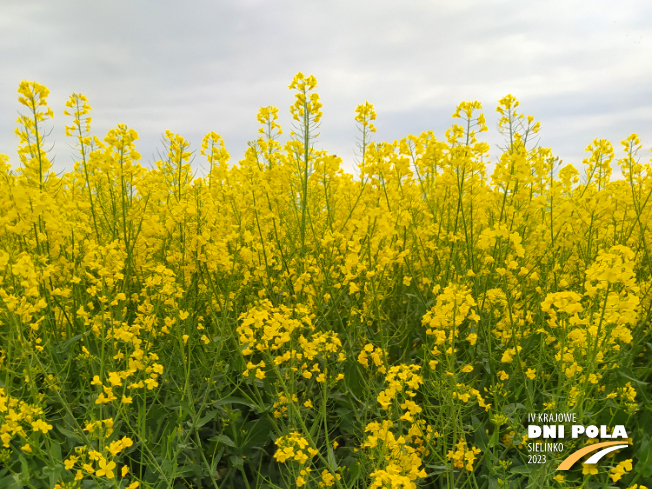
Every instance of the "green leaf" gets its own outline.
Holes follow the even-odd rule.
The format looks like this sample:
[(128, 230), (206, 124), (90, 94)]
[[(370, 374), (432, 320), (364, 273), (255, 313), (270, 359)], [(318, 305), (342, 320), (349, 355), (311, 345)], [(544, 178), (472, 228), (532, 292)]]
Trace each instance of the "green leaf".
[(212, 477), (214, 477), (217, 472), (217, 466), (222, 457), (223, 453), (224, 453), (225, 449), (224, 447), (221, 447), (216, 456), (211, 460), (210, 475)]
[(218, 411), (214, 410), (213, 410), (211, 411), (210, 411), (196, 422), (195, 427), (199, 428), (203, 426), (215, 418)]
[(230, 459), (232, 466), (240, 468), (241, 467), (243, 467), (243, 459), (239, 456), (233, 455), (229, 457), (231, 458)]
[[(48, 477), (50, 482), (49, 487), (54, 487), (59, 479), (62, 472), (64, 468), (63, 464), (59, 463), (55, 465), (54, 469), (45, 465), (42, 470), (43, 476)], [(61, 456), (60, 451), (58, 457), (54, 456), (56, 460), (62, 460)]]
[(30, 477), (30, 473), (29, 466), (28, 462), (22, 454), (19, 455), (19, 460), (21, 464), (22, 476), (25, 481), (29, 481)]
[(81, 436), (74, 432), (62, 427), (61, 425), (56, 425), (57, 429), (67, 438), (79, 444), (83, 444), (83, 439)]
[(230, 396), (213, 402), (213, 406), (217, 407), (222, 405), (231, 404), (239, 404), (247, 406), (259, 412), (262, 410), (258, 406), (250, 401), (239, 397)]
[(358, 364), (353, 362), (347, 362), (347, 364), (345, 367), (345, 381), (347, 389), (357, 398), (361, 398), (363, 394), (364, 388), (362, 384), (362, 377), (359, 371)]
[[(618, 370), (618, 373), (623, 377), (635, 383), (643, 386), (649, 384), (646, 382), (642, 381), (639, 379), (632, 377), (632, 376), (625, 373), (623, 368), (622, 368)], [(627, 369), (628, 372), (631, 369)]]
[(428, 473), (428, 476), (440, 474), (445, 473), (447, 473), (451, 471), (451, 469), (445, 465), (440, 465), (426, 464), (425, 467), (429, 469), (432, 469), (432, 471)]
[(19, 480), (19, 478), (17, 474), (0, 478), (0, 487), (10, 489), (20, 489), (24, 486)]
[(71, 345), (78, 341), (83, 337), (88, 335), (90, 332), (85, 332), (87, 333), (79, 334), (61, 343), (57, 348), (53, 349), (53, 352), (57, 354), (61, 354), (65, 353), (69, 350)]
[(638, 460), (634, 468), (634, 470), (638, 473), (644, 478), (652, 476), (652, 442), (650, 438), (646, 437), (642, 442), (639, 449), (638, 454)]
[(337, 465), (332, 446), (329, 445), (327, 449), (328, 461), (329, 464), (332, 471), (335, 472), (337, 471)]
[[(197, 470), (198, 466), (193, 464), (189, 464), (191, 465), (186, 465), (178, 467), (175, 476), (178, 477), (183, 477), (191, 475), (196, 475)], [(201, 467), (199, 467), (200, 469), (201, 471)]]
[(272, 424), (267, 417), (263, 417), (251, 422), (247, 423), (244, 428), (246, 432), (245, 440), (241, 448), (258, 447), (263, 446), (269, 438), (273, 428)]
[(53, 441), (50, 446), (50, 448), (52, 451), (54, 455), (54, 459), (57, 460), (63, 460), (60, 443), (54, 440)]
[(489, 438), (486, 432), (486, 427), (476, 416), (472, 416), (472, 422), (473, 426), (478, 428), (475, 431), (475, 444), (482, 452), (486, 451), (486, 450), (489, 445)]
[(220, 435), (218, 436), (209, 438), (209, 441), (215, 441), (234, 448), (237, 448), (237, 446), (233, 440), (229, 437), (226, 435)]

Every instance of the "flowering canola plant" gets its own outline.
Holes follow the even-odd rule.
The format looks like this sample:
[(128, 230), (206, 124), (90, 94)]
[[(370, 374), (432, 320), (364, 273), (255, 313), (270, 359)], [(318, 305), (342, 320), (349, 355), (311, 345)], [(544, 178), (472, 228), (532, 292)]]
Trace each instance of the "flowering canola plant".
[[(0, 350), (0, 487), (57, 488), (365, 488), (623, 487), (639, 489), (652, 483), (652, 424), (650, 417), (652, 282), (652, 170), (636, 133), (624, 139), (619, 160), (609, 140), (594, 139), (581, 166), (563, 165), (550, 149), (534, 144), (542, 125), (519, 113), (519, 102), (509, 94), (497, 106), (505, 147), (495, 164), (489, 165), (489, 145), (478, 138), (488, 129), (480, 102), (462, 102), (452, 115), (456, 122), (439, 138), (431, 131), (392, 142), (373, 141), (381, 119), (368, 101), (356, 107), (358, 175), (344, 173), (341, 158), (315, 147), (323, 112), (315, 77), (298, 73), (288, 87), (296, 94), (290, 110), (292, 128), (285, 143), (277, 107), (262, 107), (256, 116), (262, 127), (240, 161), (232, 164), (222, 136), (210, 131), (200, 143), (201, 167), (191, 160), (193, 145), (183, 137), (166, 130), (160, 159), (149, 168), (141, 165), (137, 131), (120, 123), (102, 138), (93, 132), (90, 101), (76, 92), (65, 104), (66, 134), (77, 153), (73, 170), (60, 175), (53, 173), (48, 135), (54, 116), (45, 86), (27, 80), (19, 85), (18, 161), (0, 154)], [(575, 440), (540, 467), (528, 463), (525, 417), (528, 412), (575, 413), (582, 424), (626, 425), (633, 444), (627, 453), (614, 452), (600, 462), (555, 475), (556, 463), (581, 446)]]

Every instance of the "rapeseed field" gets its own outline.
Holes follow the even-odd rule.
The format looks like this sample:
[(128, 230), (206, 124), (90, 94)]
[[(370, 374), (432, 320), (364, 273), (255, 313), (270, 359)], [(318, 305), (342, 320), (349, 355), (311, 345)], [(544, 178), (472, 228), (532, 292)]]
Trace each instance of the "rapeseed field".
[[(297, 74), (291, 84), (293, 125), (285, 142), (275, 106), (259, 109), (260, 133), (235, 165), (218, 133), (207, 133), (192, 167), (193, 146), (180, 135), (165, 132), (163, 158), (150, 169), (140, 164), (136, 131), (120, 123), (102, 139), (92, 133), (89, 100), (73, 93), (63, 112), (69, 142), (78, 152), (73, 172), (53, 174), (48, 133), (55, 113), (47, 104), (48, 88), (32, 81), (19, 84), (18, 163), (0, 158), (0, 489), (151, 488), (392, 488), (643, 488), (652, 482), (651, 359), (652, 279), (652, 168), (635, 133), (624, 139), (617, 151), (607, 139), (590, 142), (581, 166), (563, 165), (550, 149), (538, 145), (540, 123), (520, 113), (519, 102), (509, 94), (498, 102), (503, 152), (489, 175), (489, 145), (479, 139), (487, 127), (480, 102), (461, 102), (443, 139), (430, 131), (389, 143), (374, 141), (376, 113), (369, 102), (357, 107), (359, 176), (345, 173), (339, 157), (314, 148), (322, 115), (315, 77)], [(572, 414), (576, 425), (603, 427), (599, 436), (572, 436), (533, 439), (530, 423)], [(565, 472), (556, 470), (561, 462), (580, 448), (618, 436), (627, 445), (594, 463), (578, 462)]]

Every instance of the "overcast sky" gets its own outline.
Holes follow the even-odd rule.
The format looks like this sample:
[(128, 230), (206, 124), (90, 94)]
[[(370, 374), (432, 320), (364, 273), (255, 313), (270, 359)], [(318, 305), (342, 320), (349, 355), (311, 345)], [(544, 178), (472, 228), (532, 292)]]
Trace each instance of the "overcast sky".
[(15, 123), (20, 107), (16, 91), (21, 80), (36, 81), (50, 88), (49, 106), (55, 111), (52, 136), (57, 171), (71, 170), (73, 158), (63, 127), (71, 120), (62, 114), (65, 102), (73, 91), (86, 94), (93, 109), (93, 132), (101, 138), (119, 122), (139, 131), (143, 166), (155, 162), (163, 132), (168, 129), (187, 138), (198, 151), (203, 135), (212, 130), (223, 136), (234, 163), (242, 159), (247, 142), (258, 137), (256, 116), (259, 106), (277, 105), (285, 138), (290, 134), (292, 92), (287, 88), (297, 71), (316, 76), (324, 114), (318, 146), (342, 157), (348, 171), (353, 171), (356, 134), (354, 108), (365, 101), (373, 103), (378, 114), (376, 140), (390, 141), (431, 129), (439, 139), (455, 120), (450, 117), (460, 101), (481, 101), (490, 131), (481, 137), (491, 144), (494, 161), (503, 138), (497, 133), (497, 100), (510, 93), (521, 101), (521, 112), (541, 122), (540, 145), (551, 148), (558, 157), (579, 167), (587, 145), (596, 137), (609, 139), (621, 157), (620, 141), (635, 131), (643, 141), (642, 161), (649, 161), (652, 135), (652, 0), (537, 1), (489, 0), (421, 1), (295, 0), (169, 1), (113, 0), (109, 2), (0, 0), (0, 153), (9, 154), (12, 165), (17, 166)]

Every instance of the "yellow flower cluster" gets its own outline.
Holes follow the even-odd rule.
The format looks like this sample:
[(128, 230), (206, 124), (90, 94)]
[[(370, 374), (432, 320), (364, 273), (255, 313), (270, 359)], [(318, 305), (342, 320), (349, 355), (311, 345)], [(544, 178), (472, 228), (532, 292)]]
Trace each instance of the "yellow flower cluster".
[[(5, 388), (0, 387), (0, 439), (5, 448), (10, 447), (11, 442), (14, 437), (19, 436), (21, 440), (25, 441), (32, 438), (28, 432), (36, 433), (39, 432), (46, 434), (54, 427), (45, 421), (43, 409), (37, 406), (29, 404), (10, 395), (6, 394)], [(29, 447), (29, 443), (25, 446)]]
[(466, 441), (462, 437), (456, 445), (456, 450), (449, 450), (446, 457), (453, 462), (454, 467), (459, 468), (464, 468), (468, 471), (473, 471), (473, 465), (476, 458), (481, 453), (480, 449), (473, 447), (468, 448)]
[[(371, 449), (375, 449), (383, 454), (381, 461), (384, 467), (371, 473), (372, 482), (370, 488), (402, 487), (416, 489), (415, 479), (426, 477), (425, 469), (421, 468), (422, 461), (416, 449), (408, 444), (406, 437), (401, 436), (397, 438), (391, 430), (393, 425), (392, 421), (385, 420), (380, 423), (376, 422), (369, 423), (365, 428), (365, 432), (369, 433), (362, 446)], [(413, 438), (415, 433), (410, 433)]]
[[(478, 321), (480, 318), (473, 308), (476, 304), (468, 288), (456, 285), (449, 285), (437, 296), (436, 305), (423, 316), (422, 324), (427, 327), (425, 334), (435, 336), (435, 345), (441, 345), (448, 341), (451, 345), (456, 339), (459, 339), (461, 326), (467, 318), (473, 321)], [(437, 286), (435, 292), (439, 290)]]
[(368, 342), (364, 347), (357, 359), (358, 363), (359, 363), (369, 369), (369, 357), (373, 361), (373, 365), (377, 368), (378, 372), (384, 374), (386, 373), (386, 369), (385, 365), (386, 361), (386, 356), (384, 351), (379, 347), (374, 347), (374, 345)]
[[(110, 442), (103, 452), (83, 446), (75, 447), (74, 451), (75, 455), (70, 455), (64, 461), (65, 470), (72, 471), (77, 468), (74, 480), (79, 482), (84, 478), (84, 474), (97, 478), (101, 477), (111, 480), (116, 478), (117, 473), (117, 465), (116, 461), (111, 459), (116, 457), (124, 450), (132, 446), (133, 442), (130, 437), (123, 436), (121, 439)], [(108, 419), (103, 422), (92, 422), (87, 424), (86, 430), (91, 433), (99, 428), (103, 435), (108, 437), (113, 431), (113, 419)], [(129, 472), (129, 466), (123, 465), (119, 473), (123, 479)], [(128, 487), (134, 488), (139, 487), (140, 483), (134, 480)], [(107, 428), (102, 430), (103, 423)]]
[[(242, 354), (246, 356), (256, 352), (275, 352), (291, 341), (294, 331), (300, 332), (309, 331), (314, 328), (311, 323), (309, 312), (306, 308), (299, 308), (294, 311), (285, 306), (273, 307), (268, 299), (261, 301), (260, 306), (250, 309), (247, 313), (243, 313), (240, 318), (241, 322), (237, 329), (240, 344), (246, 346)], [(291, 352), (286, 360), (293, 357)], [(296, 318), (291, 317), (294, 313)]]
[(308, 93), (316, 88), (317, 84), (315, 77), (311, 75), (306, 78), (300, 71), (294, 78), (289, 87), (291, 89), (295, 89), (299, 92), (295, 95), (296, 99), (295, 103), (291, 107), (291, 112), (294, 120), (298, 121), (305, 116), (313, 118), (315, 123), (319, 122), (323, 114), (320, 110), (323, 105), (320, 103), (318, 93)]
[(458, 399), (465, 403), (469, 402), (472, 396), (476, 399), (478, 406), (479, 406), (485, 409), (485, 411), (489, 411), (491, 407), (491, 404), (487, 404), (482, 396), (478, 390), (472, 387), (468, 386), (464, 384), (458, 383), (452, 393), (452, 399)]
[(619, 480), (625, 475), (625, 473), (632, 470), (632, 465), (633, 459), (628, 459), (621, 462), (615, 467), (611, 470), (610, 477), (614, 483)]
[(377, 400), (382, 407), (386, 410), (390, 408), (391, 403), (397, 398), (397, 394), (402, 393), (411, 398), (416, 397), (416, 391), (423, 381), (423, 377), (417, 373), (422, 369), (417, 365), (406, 365), (403, 364), (399, 365), (391, 366), (384, 380), (389, 384), (389, 387), (379, 393)]
[(365, 102), (365, 104), (356, 106), (355, 114), (356, 112), (355, 120), (363, 126), (363, 128), (367, 128), (371, 132), (376, 132), (374, 125), (370, 122), (376, 120), (377, 115), (372, 104)]
[(299, 462), (299, 464), (303, 465), (319, 453), (318, 451), (310, 446), (306, 439), (299, 432), (291, 432), (289, 435), (280, 437), (275, 441), (277, 448), (274, 454), (274, 457), (278, 462), (283, 463), (289, 460), (293, 460)]

